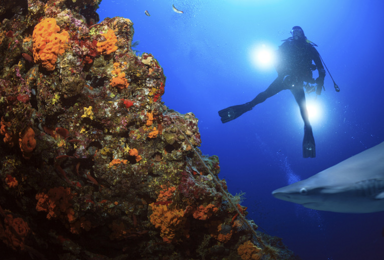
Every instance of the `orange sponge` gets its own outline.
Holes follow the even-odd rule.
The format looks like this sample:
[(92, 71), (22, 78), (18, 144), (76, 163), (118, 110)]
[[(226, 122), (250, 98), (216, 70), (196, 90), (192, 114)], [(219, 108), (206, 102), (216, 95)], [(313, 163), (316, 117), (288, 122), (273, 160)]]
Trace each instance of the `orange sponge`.
[(121, 163), (126, 164), (127, 164), (127, 160), (115, 159), (114, 159), (109, 163), (109, 167), (114, 167), (115, 170), (118, 164), (123, 164)]
[(129, 151), (129, 155), (131, 156), (135, 156), (136, 162), (138, 162), (143, 159), (142, 158), (138, 153), (138, 150), (134, 148), (135, 149), (130, 149)]
[(164, 190), (161, 190), (159, 195), (158, 196), (157, 201), (166, 202), (164, 201), (170, 200), (173, 196), (176, 189), (176, 187), (171, 186), (173, 187), (167, 188), (165, 185), (161, 185), (161, 188)]
[(249, 240), (239, 246), (237, 250), (238, 254), (241, 258), (243, 260), (257, 260), (261, 259), (262, 255), (260, 251), (261, 251), (261, 248), (259, 248), (252, 243), (253, 242), (249, 241)]
[(117, 50), (117, 46), (115, 46), (117, 39), (116, 34), (115, 36), (114, 31), (110, 29), (109, 31), (104, 34), (101, 35), (104, 36), (106, 40), (102, 42), (98, 42), (96, 47), (98, 52), (104, 55), (108, 55), (113, 52)]
[(149, 133), (148, 137), (151, 138), (156, 138), (159, 132), (156, 128), (155, 126), (152, 131)]
[(14, 218), (11, 214), (7, 214), (4, 218), (4, 228), (1, 223), (0, 221), (0, 240), (1, 240), (6, 244), (15, 250), (19, 249), (19, 247), (22, 251), (24, 248), (24, 243), (25, 239), (29, 233), (30, 229), (27, 222), (26, 222), (21, 218)]
[(56, 23), (56, 20), (53, 18), (46, 18), (36, 25), (33, 32), (33, 54), (35, 62), (41, 62), (43, 67), (50, 71), (54, 70), (58, 55), (63, 54), (67, 46), (69, 36), (68, 32), (64, 30), (59, 34), (60, 28)]
[(163, 241), (170, 244), (178, 232), (183, 232), (184, 225), (186, 220), (184, 217), (184, 211), (175, 209), (171, 210), (165, 205), (156, 205), (154, 203), (150, 204), (153, 212), (150, 217), (151, 223), (157, 228), (161, 229), (160, 235), (163, 239)]
[(72, 200), (73, 196), (71, 192), (70, 188), (59, 187), (55, 187), (50, 189), (47, 194), (43, 193), (36, 194), (36, 198), (38, 201), (36, 207), (37, 211), (44, 211), (48, 212), (47, 217), (49, 219), (62, 216), (70, 222), (72, 222), (75, 220), (74, 216), (74, 212), (70, 205), (73, 205), (69, 202)]
[(15, 146), (14, 145), (13, 138), (13, 134), (6, 129), (11, 126), (11, 122), (6, 122), (2, 116), (0, 124), (0, 134), (3, 135), (4, 135), (3, 141), (9, 145), (11, 147)]
[(113, 87), (117, 87), (122, 90), (123, 89), (127, 88), (130, 85), (125, 77), (125, 73), (120, 71), (122, 70), (121, 69), (119, 63), (114, 63), (114, 71), (113, 69), (112, 73), (118, 76), (111, 79), (110, 85)]
[(194, 211), (193, 216), (196, 219), (202, 220), (206, 220), (212, 216), (212, 214), (217, 212), (218, 210), (219, 209), (212, 204), (210, 204), (205, 207), (202, 205), (201, 205)]
[(30, 159), (32, 155), (32, 153), (36, 146), (35, 133), (33, 129), (29, 127), (25, 133), (24, 134), (24, 135), (19, 134), (20, 138), (19, 139), (19, 145), (24, 158), (26, 159)]
[(153, 114), (148, 112), (147, 115), (148, 118), (146, 124), (147, 126), (151, 126), (153, 122)]
[(110, 84), (112, 87), (116, 87), (122, 90), (123, 89), (127, 88), (129, 84), (126, 78), (120, 77), (115, 77), (114, 79), (113, 77), (110, 83)]

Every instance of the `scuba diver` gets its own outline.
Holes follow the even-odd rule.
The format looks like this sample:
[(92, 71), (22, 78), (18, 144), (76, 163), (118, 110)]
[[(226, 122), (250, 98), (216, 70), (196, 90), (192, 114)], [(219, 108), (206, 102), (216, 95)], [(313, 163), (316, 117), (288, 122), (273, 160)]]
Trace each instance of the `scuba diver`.
[[(325, 72), (320, 55), (314, 46), (318, 46), (306, 39), (303, 29), (298, 26), (294, 26), (291, 31), (292, 37), (286, 39), (282, 45), (278, 47), (277, 56), (277, 62), (275, 66), (278, 76), (266, 90), (260, 93), (250, 102), (244, 104), (229, 107), (218, 112), (221, 118), (222, 123), (226, 123), (237, 118), (246, 112), (252, 110), (253, 107), (263, 102), (268, 98), (273, 96), (283, 90), (289, 89), (294, 96), (296, 101), (299, 106), (301, 115), (304, 122), (303, 157), (306, 158), (310, 157), (312, 158), (316, 157), (316, 149), (312, 129), (308, 117), (305, 95), (303, 87), (307, 87), (307, 92), (312, 92), (316, 89), (316, 94), (320, 96), (324, 84)], [(315, 81), (312, 77), (312, 71), (317, 69), (319, 76)], [(311, 64), (313, 60), (315, 64)], [(335, 83), (335, 90), (337, 91)], [(313, 87), (310, 83), (314, 84)]]

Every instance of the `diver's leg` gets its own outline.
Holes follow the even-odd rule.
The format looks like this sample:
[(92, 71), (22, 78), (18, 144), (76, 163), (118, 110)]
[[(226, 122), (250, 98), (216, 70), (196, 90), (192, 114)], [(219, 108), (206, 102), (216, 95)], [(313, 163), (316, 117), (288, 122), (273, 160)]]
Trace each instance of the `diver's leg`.
[(303, 120), (305, 127), (311, 127), (309, 120), (308, 112), (306, 106), (306, 100), (304, 91), (302, 87), (297, 87), (290, 89), (295, 98), (296, 101), (299, 106), (300, 110), (301, 116)]
[(254, 106), (265, 101), (268, 98), (276, 94), (282, 90), (284, 89), (282, 82), (282, 77), (278, 77), (265, 91), (259, 94), (251, 101), (241, 105), (232, 106), (219, 111), (219, 115), (221, 118), (222, 123), (225, 123), (233, 120), (240, 116), (244, 113), (251, 110)]
[(310, 157), (312, 158), (316, 157), (316, 150), (315, 141), (313, 135), (312, 128), (309, 121), (308, 112), (306, 106), (306, 102), (305, 95), (304, 91), (302, 87), (295, 87), (297, 88), (292, 88), (291, 91), (295, 98), (299, 106), (301, 115), (304, 122), (304, 129), (303, 150), (303, 157), (306, 158)]
[(247, 103), (248, 104), (249, 104), (253, 107), (263, 102), (267, 99), (275, 95), (281, 91), (285, 89), (285, 87), (283, 84), (283, 78), (281, 77), (279, 77), (275, 79), (266, 90), (258, 94), (252, 101)]

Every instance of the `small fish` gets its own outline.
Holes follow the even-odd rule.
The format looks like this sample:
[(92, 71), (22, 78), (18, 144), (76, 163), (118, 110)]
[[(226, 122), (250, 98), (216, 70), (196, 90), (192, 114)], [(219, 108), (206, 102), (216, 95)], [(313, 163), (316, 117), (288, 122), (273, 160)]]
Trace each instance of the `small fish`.
[(132, 43), (131, 47), (137, 47), (138, 46), (140, 41), (138, 41), (140, 40), (136, 41), (133, 43)]
[(33, 62), (33, 58), (28, 54), (26, 53), (22, 53), (22, 57), (29, 62)]
[(146, 10), (145, 9), (145, 14), (148, 16), (150, 16), (149, 12)]
[(173, 5), (172, 7), (174, 12), (182, 14), (183, 13), (185, 13), (183, 11), (179, 10)]

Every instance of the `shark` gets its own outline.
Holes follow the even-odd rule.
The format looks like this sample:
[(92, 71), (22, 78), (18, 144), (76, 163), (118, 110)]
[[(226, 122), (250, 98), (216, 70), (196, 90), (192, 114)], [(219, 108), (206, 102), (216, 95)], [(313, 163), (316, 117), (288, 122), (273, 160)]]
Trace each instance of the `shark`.
[(275, 198), (303, 205), (305, 207), (311, 209), (325, 211), (345, 213), (370, 213), (384, 211), (384, 142), (377, 145), (347, 159), (308, 178), (275, 190), (271, 193)]

